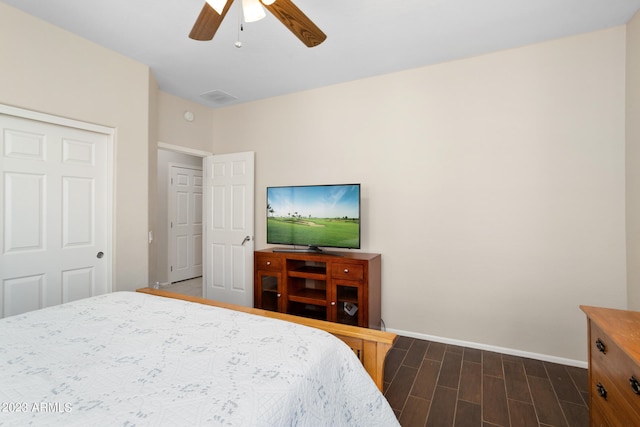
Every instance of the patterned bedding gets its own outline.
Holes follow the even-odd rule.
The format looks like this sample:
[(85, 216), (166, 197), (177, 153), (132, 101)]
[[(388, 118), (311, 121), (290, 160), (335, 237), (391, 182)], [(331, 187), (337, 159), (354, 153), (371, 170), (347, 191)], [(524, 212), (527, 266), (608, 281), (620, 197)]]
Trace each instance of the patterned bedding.
[(148, 425), (279, 426), (398, 426), (393, 411), (350, 349), (338, 339), (323, 331), (287, 322), (184, 301), (131, 292), (115, 292), (0, 320), (0, 425), (53, 425), (76, 426), (103, 425), (141, 426)]

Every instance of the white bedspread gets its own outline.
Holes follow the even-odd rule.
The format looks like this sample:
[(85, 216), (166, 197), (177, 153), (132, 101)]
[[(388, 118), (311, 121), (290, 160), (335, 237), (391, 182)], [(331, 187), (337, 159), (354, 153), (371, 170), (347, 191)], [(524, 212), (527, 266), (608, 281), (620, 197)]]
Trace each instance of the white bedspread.
[(270, 426), (398, 426), (392, 410), (351, 350), (339, 340), (326, 332), (291, 323), (203, 305), (132, 292), (116, 292), (0, 320), (0, 425), (131, 426), (155, 425)]

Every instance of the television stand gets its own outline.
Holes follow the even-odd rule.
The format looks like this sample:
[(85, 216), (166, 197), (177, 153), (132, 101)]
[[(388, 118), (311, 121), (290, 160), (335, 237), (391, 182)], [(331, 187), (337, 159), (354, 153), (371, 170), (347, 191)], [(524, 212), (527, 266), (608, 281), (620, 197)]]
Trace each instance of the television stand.
[(381, 254), (356, 252), (310, 252), (306, 249), (296, 249), (296, 253), (284, 248), (274, 248), (256, 251), (254, 259), (254, 307), (258, 308), (334, 322), (375, 329), (381, 329)]

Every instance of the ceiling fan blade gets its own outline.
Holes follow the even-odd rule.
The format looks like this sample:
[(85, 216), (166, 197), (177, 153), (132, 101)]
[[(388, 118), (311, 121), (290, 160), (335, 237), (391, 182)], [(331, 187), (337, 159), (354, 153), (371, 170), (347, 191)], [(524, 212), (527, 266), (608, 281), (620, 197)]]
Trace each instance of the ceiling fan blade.
[(221, 14), (218, 14), (206, 1), (189, 35), (190, 38), (195, 40), (202, 41), (211, 40), (214, 36), (234, 0), (228, 0)]
[(262, 4), (268, 10), (308, 47), (313, 47), (319, 45), (326, 39), (326, 35), (296, 6), (289, 0), (277, 0), (270, 5)]

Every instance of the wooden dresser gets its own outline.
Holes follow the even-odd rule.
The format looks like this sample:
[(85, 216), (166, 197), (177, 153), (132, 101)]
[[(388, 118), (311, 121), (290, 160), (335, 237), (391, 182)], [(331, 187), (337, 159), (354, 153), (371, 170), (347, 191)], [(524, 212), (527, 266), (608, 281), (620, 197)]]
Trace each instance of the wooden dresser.
[(585, 306), (580, 306), (588, 318), (589, 362), (590, 426), (640, 426), (640, 312)]

